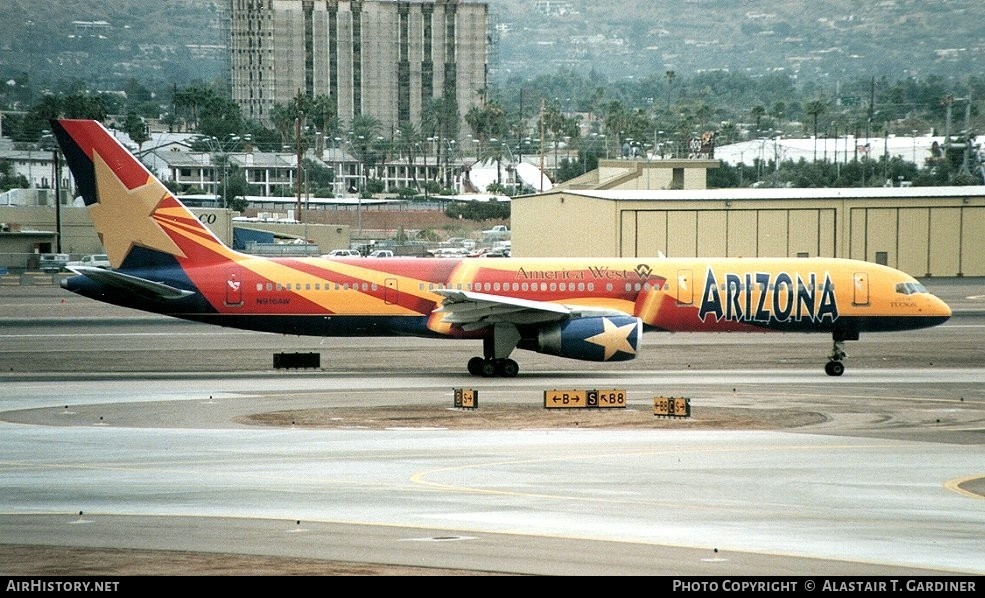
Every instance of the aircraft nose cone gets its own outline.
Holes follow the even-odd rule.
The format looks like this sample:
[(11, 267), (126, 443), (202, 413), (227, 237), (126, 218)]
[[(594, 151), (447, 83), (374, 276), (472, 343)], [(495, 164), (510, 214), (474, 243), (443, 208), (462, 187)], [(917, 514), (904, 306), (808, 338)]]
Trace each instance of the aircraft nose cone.
[(942, 323), (948, 320), (952, 316), (952, 311), (949, 305), (939, 298), (932, 295), (928, 310), (929, 315), (940, 321), (937, 323)]

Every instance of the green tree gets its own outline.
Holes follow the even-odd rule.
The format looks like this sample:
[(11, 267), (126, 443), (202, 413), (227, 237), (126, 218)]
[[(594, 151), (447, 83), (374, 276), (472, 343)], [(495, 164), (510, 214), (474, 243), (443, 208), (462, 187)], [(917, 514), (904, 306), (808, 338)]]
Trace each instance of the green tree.
[(127, 133), (131, 140), (138, 144), (138, 152), (142, 151), (142, 145), (150, 139), (149, 131), (147, 126), (143, 119), (134, 111), (129, 111), (123, 122), (122, 130)]
[(510, 216), (510, 204), (507, 202), (491, 201), (486, 202), (474, 201), (472, 202), (451, 202), (446, 208), (445, 213), (449, 218), (458, 219), (463, 219), (475, 221), (496, 220), (508, 220)]
[(242, 133), (245, 127), (239, 106), (229, 98), (225, 98), (213, 93), (199, 111), (199, 121), (198, 130), (201, 134), (222, 139)]
[(368, 182), (369, 168), (375, 165), (378, 159), (376, 140), (379, 135), (380, 123), (375, 117), (364, 115), (359, 115), (353, 118), (348, 136), (349, 144), (354, 156), (361, 162), (363, 171), (363, 179), (360, 183), (360, 193), (366, 193), (366, 183)]
[(7, 160), (0, 160), (0, 193), (13, 188), (27, 188), (29, 185), (27, 179), (22, 175), (17, 175), (13, 163)]
[(482, 153), (484, 144), (491, 138), (505, 138), (508, 131), (507, 119), (505, 110), (497, 101), (493, 100), (481, 107), (473, 106), (466, 115), (465, 120), (469, 126), (472, 134), (478, 145), (476, 149), (477, 156)]
[(74, 93), (65, 97), (61, 102), (63, 115), (68, 118), (88, 119), (102, 121), (107, 118), (107, 107), (103, 96), (97, 96), (81, 93)]
[(228, 168), (228, 172), (225, 174), (223, 183), (219, 187), (219, 194), (224, 206), (232, 210), (242, 212), (249, 205), (245, 197), (251, 192), (251, 187), (247, 180), (246, 175), (237, 165), (231, 164)]
[(761, 122), (762, 118), (766, 115), (766, 107), (760, 104), (754, 105), (750, 111), (751, 116), (755, 119), (755, 129), (757, 138), (761, 126)]
[(182, 89), (174, 89), (172, 100), (176, 115), (192, 130), (197, 130), (198, 126), (198, 113), (200, 108), (206, 101), (211, 91), (202, 86), (195, 85)]

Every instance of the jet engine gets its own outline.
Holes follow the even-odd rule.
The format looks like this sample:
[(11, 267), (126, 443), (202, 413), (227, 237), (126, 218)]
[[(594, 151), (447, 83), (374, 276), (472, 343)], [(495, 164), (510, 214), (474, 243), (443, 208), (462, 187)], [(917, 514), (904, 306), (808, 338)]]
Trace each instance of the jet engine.
[(642, 319), (630, 316), (603, 316), (601, 317), (583, 317), (552, 324), (538, 329), (536, 339), (524, 339), (519, 346), (536, 352), (586, 361), (624, 361), (633, 359), (637, 355), (642, 337)]

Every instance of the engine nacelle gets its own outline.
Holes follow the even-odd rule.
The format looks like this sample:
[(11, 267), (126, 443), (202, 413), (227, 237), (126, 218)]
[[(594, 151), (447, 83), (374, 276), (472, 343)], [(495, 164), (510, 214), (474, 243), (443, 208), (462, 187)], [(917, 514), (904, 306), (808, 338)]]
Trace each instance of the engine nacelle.
[(586, 361), (624, 361), (634, 359), (637, 355), (642, 338), (642, 319), (629, 316), (613, 316), (611, 317), (588, 317), (569, 320), (548, 326), (539, 330), (535, 346), (523, 346), (537, 352)]

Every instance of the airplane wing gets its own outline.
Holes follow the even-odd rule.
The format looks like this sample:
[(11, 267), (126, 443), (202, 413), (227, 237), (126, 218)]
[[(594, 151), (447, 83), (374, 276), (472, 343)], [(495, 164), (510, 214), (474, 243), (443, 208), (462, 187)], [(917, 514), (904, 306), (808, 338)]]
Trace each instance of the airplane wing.
[(629, 315), (621, 311), (522, 299), (490, 294), (447, 289), (433, 291), (446, 298), (435, 312), (443, 315), (443, 321), (450, 324), (461, 325), (464, 330), (474, 330), (501, 323), (509, 323), (517, 325), (533, 325), (582, 317), (621, 316)]
[(77, 274), (85, 276), (97, 282), (146, 297), (164, 300), (175, 300), (184, 298), (194, 294), (194, 292), (180, 289), (161, 283), (156, 282), (112, 270), (97, 267), (85, 266), (70, 266), (69, 269)]

